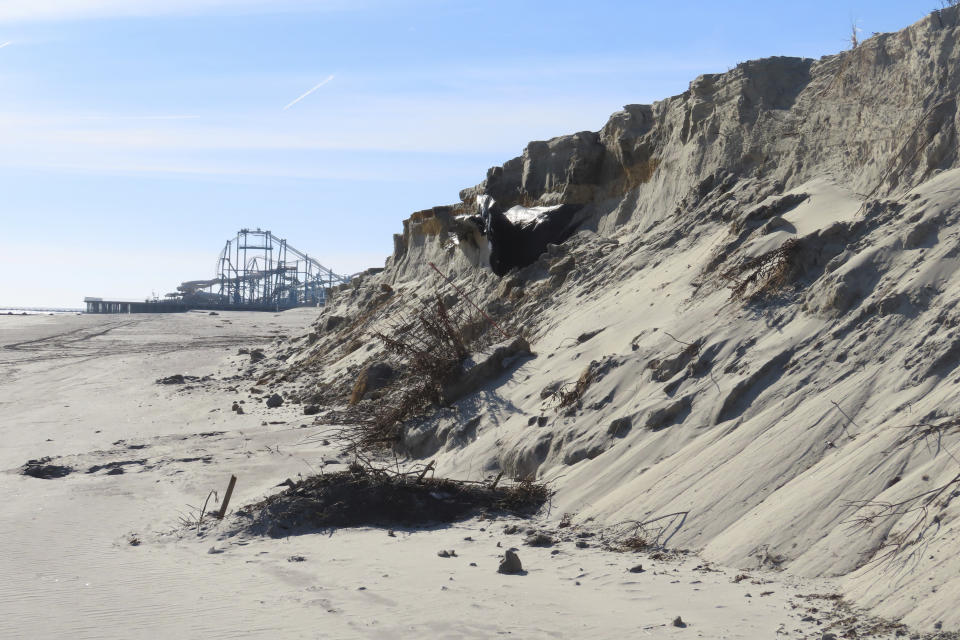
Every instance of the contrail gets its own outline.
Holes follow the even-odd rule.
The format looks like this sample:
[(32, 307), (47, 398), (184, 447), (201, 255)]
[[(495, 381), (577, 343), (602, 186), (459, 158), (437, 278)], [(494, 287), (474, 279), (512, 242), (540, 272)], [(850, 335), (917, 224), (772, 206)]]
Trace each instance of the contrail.
[(199, 115), (151, 115), (135, 116), (113, 115), (93, 115), (89, 116), (77, 116), (81, 119), (86, 120), (185, 120), (200, 119)]
[(325, 79), (321, 82), (294, 100), (284, 107), (283, 110), (287, 110), (314, 92), (328, 83), (334, 79), (334, 75), (330, 75)]

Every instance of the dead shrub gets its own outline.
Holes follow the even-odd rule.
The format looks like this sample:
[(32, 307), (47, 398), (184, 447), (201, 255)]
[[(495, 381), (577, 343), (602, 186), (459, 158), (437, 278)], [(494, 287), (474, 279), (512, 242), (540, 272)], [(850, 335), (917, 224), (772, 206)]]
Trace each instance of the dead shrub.
[(501, 498), (500, 505), (502, 509), (513, 512), (520, 512), (529, 505), (542, 505), (550, 499), (552, 493), (546, 484), (538, 483), (528, 478), (517, 481), (512, 485), (501, 487)]
[[(371, 409), (371, 415), (350, 428), (343, 435), (356, 448), (365, 449), (393, 445), (399, 436), (401, 424), (407, 419), (422, 413), (430, 406), (440, 404), (446, 386), (461, 377), (464, 362), (474, 350), (490, 345), (490, 320), (470, 313), (461, 305), (451, 308), (440, 294), (426, 300), (422, 309), (396, 321), (389, 329), (374, 332), (373, 336), (384, 344), (387, 354), (402, 373), (395, 384), (382, 395)], [(365, 386), (359, 378), (351, 396), (351, 403), (356, 404), (364, 394)]]
[(288, 488), (255, 504), (244, 507), (237, 512), (242, 529), (256, 534), (280, 537), (335, 527), (378, 526), (423, 526), (439, 522), (453, 522), (469, 518), (481, 513), (501, 513), (522, 516), (531, 516), (549, 500), (551, 493), (545, 485), (525, 482), (498, 487), (490, 483), (429, 477), (432, 465), (418, 465), (406, 471), (376, 466), (359, 457), (348, 470), (340, 473), (311, 476), (297, 482), (289, 481)]
[(594, 361), (587, 366), (571, 389), (569, 384), (562, 386), (558, 392), (560, 408), (568, 408), (578, 406), (582, 400), (584, 394), (594, 380), (595, 372), (597, 363)]
[(438, 402), (445, 382), (457, 376), (462, 363), (470, 354), (460, 326), (451, 320), (447, 307), (438, 295), (431, 307), (419, 313), (415, 321), (396, 328), (392, 334), (375, 331), (374, 336), (385, 344), (387, 352), (399, 358), (406, 366), (408, 375), (416, 379), (429, 401)]

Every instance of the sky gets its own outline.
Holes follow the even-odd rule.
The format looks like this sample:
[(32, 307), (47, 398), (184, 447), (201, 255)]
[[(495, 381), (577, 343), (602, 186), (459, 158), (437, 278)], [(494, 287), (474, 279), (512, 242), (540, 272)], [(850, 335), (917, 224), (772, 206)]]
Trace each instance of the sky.
[(862, 36), (902, 29), (938, 7), (938, 0), (848, 0), (687, 2), (519, 0), (0, 0), (0, 306), (80, 307), (84, 296), (142, 299), (172, 291), (181, 281), (214, 277), (217, 257), (225, 242), (243, 227), (268, 229), (340, 274), (382, 265), (405, 218), (414, 211), (458, 201), (458, 190), (480, 183), (488, 169), (520, 154), (528, 141), (599, 128), (624, 104), (649, 103), (683, 92), (696, 75), (727, 71), (742, 61), (775, 55), (818, 57), (848, 48), (852, 23)]

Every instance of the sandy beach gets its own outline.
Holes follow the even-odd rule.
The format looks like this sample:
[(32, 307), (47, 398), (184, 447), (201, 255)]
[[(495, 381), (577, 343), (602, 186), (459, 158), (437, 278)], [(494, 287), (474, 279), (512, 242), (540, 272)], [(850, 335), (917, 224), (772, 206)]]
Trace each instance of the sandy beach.
[[(854, 22), (850, 50), (817, 58), (768, 56), (693, 78), (686, 91), (650, 104), (626, 104), (599, 128), (535, 141), (447, 201), (397, 220), (387, 260), (348, 276), (274, 260), (272, 231), (243, 229), (224, 245), (215, 279), (191, 280), (136, 309), (194, 311), (140, 316), (119, 300), (88, 298), (90, 314), (0, 315), (0, 541), (0, 638), (704, 638), (719, 639), (960, 638), (960, 196), (960, 6), (943, 7), (900, 31), (860, 39)], [(128, 274), (121, 258), (104, 255), (110, 278)], [(365, 225), (349, 204), (342, 220)], [(312, 208), (303, 221), (326, 229)], [(355, 202), (378, 191), (355, 186)], [(177, 259), (165, 244), (158, 265)]]
[[(830, 595), (836, 590), (829, 580), (799, 580), (749, 568), (713, 568), (694, 556), (651, 559), (648, 555), (602, 551), (595, 537), (579, 538), (586, 548), (576, 547), (573, 532), (550, 549), (523, 546), (524, 533), (542, 521), (520, 522), (518, 534), (504, 533), (513, 519), (476, 520), (419, 531), (361, 528), (276, 539), (230, 534), (215, 526), (201, 536), (179, 521), (194, 516), (210, 490), (224, 491), (231, 473), (239, 477), (231, 505), (240, 506), (274, 492), (284, 479), (344, 467), (336, 448), (315, 439), (322, 428), (307, 422), (297, 405), (270, 409), (251, 401), (242, 416), (230, 410), (233, 401), (248, 394), (228, 391), (239, 362), (237, 348), (259, 346), (303, 327), (317, 312), (307, 309), (277, 314), (242, 313), (110, 316), (1, 317), (3, 379), (0, 383), (4, 509), (0, 529), (5, 548), (0, 578), (0, 636), (7, 638), (397, 638), (430, 636), (447, 638), (676, 637), (730, 638), (817, 637), (832, 618), (829, 605), (800, 595)], [(45, 457), (75, 470), (62, 478), (42, 479), (18, 474), (25, 461)], [(517, 547), (527, 575), (514, 577), (495, 572), (505, 547)], [(156, 384), (158, 378), (178, 373), (216, 379), (204, 386)], [(456, 557), (438, 557), (440, 550), (455, 550)], [(688, 627), (672, 626), (678, 615)], [(642, 563), (642, 574), (628, 571)]]

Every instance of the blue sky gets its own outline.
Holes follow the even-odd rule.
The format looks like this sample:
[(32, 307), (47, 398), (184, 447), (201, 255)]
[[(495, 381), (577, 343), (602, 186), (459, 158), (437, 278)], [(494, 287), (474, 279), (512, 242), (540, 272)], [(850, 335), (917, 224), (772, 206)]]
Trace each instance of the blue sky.
[(416, 210), (457, 201), (458, 190), (481, 182), (487, 169), (519, 154), (527, 142), (581, 130), (596, 130), (623, 104), (653, 102), (683, 91), (698, 74), (725, 71), (743, 60), (774, 55), (818, 57), (848, 48), (851, 21), (857, 21), (862, 36), (904, 28), (938, 6), (938, 1), (686, 2), (359, 0), (0, 0), (0, 270), (0, 306), (79, 306), (84, 295), (142, 298), (171, 291), (183, 280), (212, 277), (218, 250), (240, 227), (266, 227), (340, 273), (381, 265), (404, 218)]

